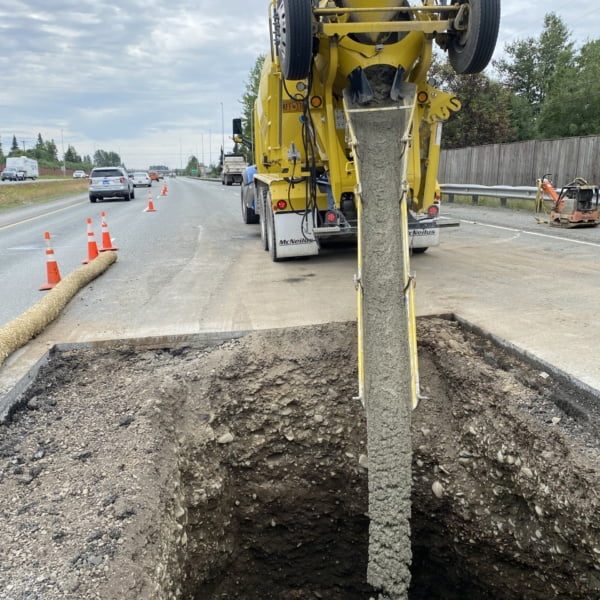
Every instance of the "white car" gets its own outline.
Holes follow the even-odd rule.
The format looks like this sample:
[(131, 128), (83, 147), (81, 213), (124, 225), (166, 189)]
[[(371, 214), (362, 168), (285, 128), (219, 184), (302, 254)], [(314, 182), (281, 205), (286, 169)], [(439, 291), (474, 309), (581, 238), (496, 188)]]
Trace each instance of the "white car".
[(134, 172), (130, 177), (134, 187), (143, 186), (151, 187), (152, 181), (148, 173), (146, 172)]
[(73, 178), (86, 178), (87, 176), (87, 174), (82, 170), (77, 170), (73, 172)]

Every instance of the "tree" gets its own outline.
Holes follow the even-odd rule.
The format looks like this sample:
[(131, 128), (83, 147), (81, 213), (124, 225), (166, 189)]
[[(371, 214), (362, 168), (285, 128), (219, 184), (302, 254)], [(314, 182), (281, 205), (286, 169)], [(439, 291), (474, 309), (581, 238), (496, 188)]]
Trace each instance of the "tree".
[(555, 13), (547, 13), (544, 18), (544, 29), (538, 38), (530, 37), (523, 40), (518, 40), (505, 46), (505, 52), (511, 58), (495, 61), (494, 65), (501, 77), (501, 81), (507, 88), (521, 99), (515, 116), (524, 120), (514, 124), (518, 131), (526, 131), (531, 128), (524, 122), (535, 123), (546, 98), (559, 82), (562, 75), (572, 67), (574, 59), (573, 43), (571, 39), (571, 34), (561, 19)]
[(2, 146), (1, 139), (0, 142), (0, 165), (4, 165), (5, 163), (5, 157)]
[(188, 162), (185, 168), (185, 174), (188, 175), (192, 175), (195, 170), (197, 175), (199, 167), (199, 162), (197, 157), (193, 155), (189, 157)]
[(65, 162), (77, 163), (81, 163), (82, 161), (81, 157), (78, 155), (74, 147), (70, 145), (69, 145), (67, 150), (64, 155), (64, 158)]
[[(258, 93), (261, 72), (265, 59), (265, 55), (259, 55), (256, 60), (254, 65), (250, 72), (245, 85), (245, 90), (240, 101), (242, 108), (242, 127), (243, 135), (245, 139), (253, 141), (253, 116), (254, 106)], [(241, 152), (249, 163), (253, 162), (254, 160), (252, 151), (245, 145)]]
[(117, 166), (121, 165), (121, 158), (117, 153), (113, 152), (109, 152), (99, 149), (94, 154), (93, 164), (97, 167), (113, 166)]
[(44, 143), (42, 138), (41, 133), (38, 133), (37, 140), (34, 148), (32, 152), (33, 158), (39, 159), (44, 158)]
[(13, 135), (13, 137), (10, 151), (9, 155), (19, 152), (19, 146), (15, 135)]
[(53, 162), (58, 162), (58, 150), (54, 140), (53, 140), (43, 142), (43, 149), (41, 158)]
[(597, 92), (600, 75), (600, 40), (594, 40), (583, 45), (573, 64), (563, 69), (560, 73), (560, 78), (549, 92), (546, 100), (540, 112), (538, 128), (541, 135), (550, 138), (572, 136), (600, 134), (600, 97)]
[(464, 75), (458, 75), (449, 64), (434, 58), (430, 72), (430, 82), (433, 86), (456, 95), (462, 104), (461, 110), (453, 114), (444, 126), (442, 141), (445, 148), (454, 148), (505, 142), (514, 140), (516, 133), (511, 121), (511, 95), (497, 82), (492, 80), (483, 73)]

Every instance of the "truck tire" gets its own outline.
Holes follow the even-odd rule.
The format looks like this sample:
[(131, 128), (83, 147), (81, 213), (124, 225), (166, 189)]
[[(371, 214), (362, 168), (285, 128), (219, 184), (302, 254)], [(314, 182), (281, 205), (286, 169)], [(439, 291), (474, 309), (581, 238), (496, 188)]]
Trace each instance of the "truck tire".
[(255, 224), (259, 222), (259, 218), (258, 216), (250, 205), (251, 204), (250, 200), (254, 198), (254, 190), (252, 186), (248, 186), (246, 187), (242, 185), (241, 190), (241, 201), (242, 219), (245, 224)]
[(450, 64), (457, 74), (470, 74), (482, 72), (490, 61), (496, 45), (500, 20), (500, 0), (461, 0), (459, 4), (466, 5), (466, 29), (462, 31), (449, 32), (448, 51)]
[(95, 196), (91, 195), (90, 194), (89, 199), (91, 203), (96, 203), (97, 199)]
[(312, 59), (312, 45), (313, 41), (312, 26), (312, 0), (278, 0), (277, 9), (279, 21), (277, 53), (280, 59), (281, 67), (284, 78), (293, 80), (304, 79), (309, 75)]

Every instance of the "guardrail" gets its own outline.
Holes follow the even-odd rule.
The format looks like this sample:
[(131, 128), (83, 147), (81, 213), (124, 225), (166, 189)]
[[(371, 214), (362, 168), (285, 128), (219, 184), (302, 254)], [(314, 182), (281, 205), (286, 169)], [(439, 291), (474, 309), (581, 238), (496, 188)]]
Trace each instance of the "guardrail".
[(535, 200), (538, 190), (537, 186), (488, 186), (472, 184), (443, 184), (440, 186), (443, 194), (447, 196), (447, 201), (451, 204), (454, 200), (454, 196), (471, 196), (473, 204), (477, 205), (479, 197), (490, 197), (499, 198), (502, 206), (506, 206), (508, 199), (514, 199)]
[[(499, 198), (502, 206), (507, 206), (507, 199), (519, 199), (535, 201), (538, 190), (537, 186), (488, 186), (473, 184), (441, 184), (440, 186), (442, 193), (447, 196), (447, 201), (450, 203), (454, 202), (454, 196), (471, 196), (473, 205), (477, 205), (479, 197), (488, 197)], [(220, 182), (220, 179), (189, 176), (193, 178), (206, 181)], [(551, 200), (545, 193), (544, 200)]]

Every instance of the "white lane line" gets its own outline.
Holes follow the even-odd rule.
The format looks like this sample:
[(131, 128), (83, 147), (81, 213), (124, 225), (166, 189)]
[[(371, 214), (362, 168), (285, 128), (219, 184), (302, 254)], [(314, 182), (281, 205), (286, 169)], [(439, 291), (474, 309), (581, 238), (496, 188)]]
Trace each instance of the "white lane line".
[(541, 237), (556, 240), (563, 242), (567, 242), (595, 247), (600, 247), (600, 243), (597, 243), (573, 239), (547, 234), (529, 231), (521, 229), (503, 226), (481, 223), (481, 222), (462, 219), (458, 219), (450, 217), (439, 217), (451, 220), (457, 220), (460, 222), (467, 224), (479, 225), (485, 227), (513, 232), (522, 233), (528, 235)]
[(87, 202), (81, 201), (76, 202), (76, 203), (60, 208), (42, 213), (38, 215), (22, 219), (18, 221), (4, 225), (0, 225), (0, 230), (4, 230), (13, 227), (32, 221), (51, 215), (67, 210), (86, 203)]

